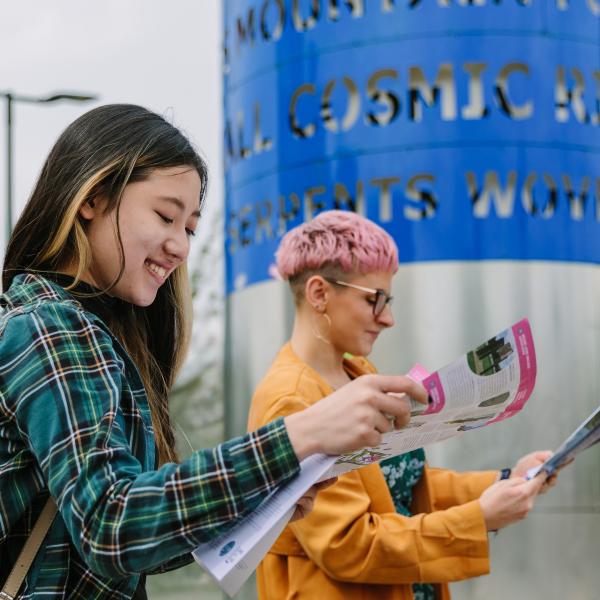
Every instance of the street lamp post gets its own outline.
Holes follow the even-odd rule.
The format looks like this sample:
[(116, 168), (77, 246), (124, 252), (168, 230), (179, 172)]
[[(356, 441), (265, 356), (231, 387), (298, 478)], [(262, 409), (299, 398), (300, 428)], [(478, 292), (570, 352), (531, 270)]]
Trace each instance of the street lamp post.
[(7, 202), (6, 215), (7, 221), (6, 230), (7, 234), (6, 241), (7, 246), (12, 232), (12, 102), (41, 103), (50, 103), (62, 100), (66, 100), (83, 102), (97, 99), (96, 95), (81, 95), (65, 93), (60, 93), (45, 97), (32, 97), (15, 95), (9, 92), (0, 92), (0, 97), (5, 97), (7, 104), (6, 118), (7, 134)]

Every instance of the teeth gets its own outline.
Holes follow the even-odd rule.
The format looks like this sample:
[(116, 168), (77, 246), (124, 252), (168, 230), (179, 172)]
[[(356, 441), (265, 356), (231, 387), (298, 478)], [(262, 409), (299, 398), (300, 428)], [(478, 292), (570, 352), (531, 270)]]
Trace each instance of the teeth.
[(150, 269), (156, 272), (159, 276), (164, 277), (166, 273), (166, 269), (157, 265), (154, 263), (147, 263)]

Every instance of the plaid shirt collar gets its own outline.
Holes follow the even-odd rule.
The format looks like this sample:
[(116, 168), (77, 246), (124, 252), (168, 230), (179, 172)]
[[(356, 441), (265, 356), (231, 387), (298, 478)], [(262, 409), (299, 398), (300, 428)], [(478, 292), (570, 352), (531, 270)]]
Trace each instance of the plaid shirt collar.
[(17, 314), (23, 314), (34, 310), (46, 302), (65, 302), (77, 310), (84, 311), (99, 323), (104, 323), (96, 315), (85, 310), (81, 303), (62, 287), (39, 275), (33, 274), (20, 274), (14, 278), (9, 290), (4, 294), (0, 296), (0, 305), (4, 310), (2, 316), (5, 320)]

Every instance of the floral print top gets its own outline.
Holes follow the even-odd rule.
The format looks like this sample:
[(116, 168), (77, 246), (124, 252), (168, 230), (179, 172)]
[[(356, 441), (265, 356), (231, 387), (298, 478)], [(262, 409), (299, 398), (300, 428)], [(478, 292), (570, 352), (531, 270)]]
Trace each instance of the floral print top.
[[(412, 489), (418, 482), (422, 476), (425, 462), (425, 454), (423, 449), (418, 449), (380, 462), (381, 469), (388, 485), (397, 513), (409, 517), (413, 516), (410, 510), (412, 498)], [(413, 588), (414, 600), (436, 600), (433, 585), (426, 583), (414, 583)]]

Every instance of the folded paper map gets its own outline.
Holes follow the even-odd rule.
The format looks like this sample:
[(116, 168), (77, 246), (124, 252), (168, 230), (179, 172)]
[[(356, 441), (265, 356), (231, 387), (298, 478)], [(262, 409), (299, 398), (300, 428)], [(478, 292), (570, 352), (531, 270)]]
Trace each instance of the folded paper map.
[(429, 407), (411, 399), (411, 421), (404, 429), (385, 434), (382, 444), (340, 457), (325, 477), (331, 477), (407, 452), (450, 438), (465, 432), (480, 428), (513, 416), (521, 410), (533, 391), (536, 375), (536, 363), (534, 346), (528, 321), (526, 318), (430, 376), (418, 363), (407, 375), (423, 385), (428, 391), (431, 401)]
[(435, 373), (430, 374), (418, 363), (407, 375), (426, 386), (431, 402), (426, 406), (410, 398), (412, 421), (401, 430), (393, 430), (384, 436), (380, 445), (340, 456), (314, 455), (302, 462), (300, 475), (293, 481), (275, 491), (251, 514), (246, 517), (228, 532), (198, 548), (193, 554), (194, 558), (230, 597), (234, 595), (262, 560), (289, 520), (299, 499), (316, 482), (376, 463), (391, 457), (501, 421), (519, 412), (533, 391), (536, 374), (536, 361), (533, 341), (528, 321), (524, 319)]
[(541, 471), (546, 471), (547, 477), (551, 475), (574, 459), (577, 455), (600, 441), (600, 408), (598, 408), (558, 449), (545, 463), (528, 471), (525, 476), (528, 480), (534, 477)]

